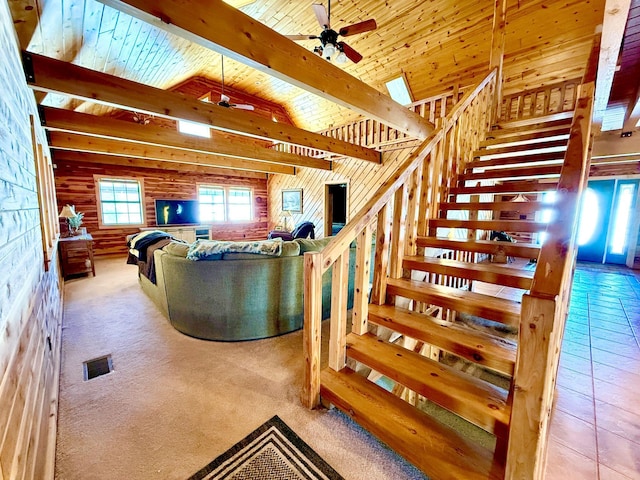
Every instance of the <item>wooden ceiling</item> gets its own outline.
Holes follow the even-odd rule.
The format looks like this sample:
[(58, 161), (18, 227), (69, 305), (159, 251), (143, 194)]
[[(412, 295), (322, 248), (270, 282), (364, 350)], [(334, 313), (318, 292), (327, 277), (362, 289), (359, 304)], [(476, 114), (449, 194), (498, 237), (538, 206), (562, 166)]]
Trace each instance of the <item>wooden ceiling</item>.
[[(160, 12), (169, 2), (104, 0), (104, 4), (94, 0), (9, 0), (21, 47), (26, 50), (106, 74), (169, 91), (193, 77), (203, 77), (215, 82), (221, 81), (221, 54), (205, 46), (207, 42), (172, 33), (179, 20)], [(338, 68), (386, 95), (385, 81), (404, 73), (415, 100), (459, 86), (471, 85), (484, 77), (488, 70), (495, 0), (397, 0), (393, 2), (350, 0), (334, 0), (331, 5), (331, 25), (335, 29), (371, 18), (376, 20), (378, 28), (371, 32), (351, 36), (343, 40), (365, 56), (361, 62), (342, 65)], [(505, 95), (582, 76), (596, 25), (603, 22), (605, 0), (507, 0), (507, 17), (504, 65)], [(292, 65), (305, 65), (300, 57), (310, 55), (304, 84), (318, 83), (310, 89), (304, 89), (276, 77), (268, 58), (265, 66), (256, 65), (260, 58), (242, 63), (232, 59), (234, 45), (224, 45), (225, 85), (245, 94), (241, 103), (263, 100), (279, 104), (297, 127), (310, 131), (318, 131), (354, 120), (363, 113), (356, 108), (366, 100), (355, 99), (356, 107), (335, 97), (335, 92), (341, 88), (348, 90), (348, 77), (333, 74), (334, 65), (325, 67), (311, 52), (317, 40), (296, 42), (305, 49), (291, 50), (289, 60)], [(281, 34), (320, 34), (320, 29), (311, 8), (311, 0), (228, 0), (255, 21), (254, 28), (263, 24)], [(200, 17), (222, 24), (208, 25), (211, 36), (223, 30), (232, 38), (240, 28), (237, 20), (214, 2), (182, 2), (188, 18), (197, 10)], [(47, 106), (100, 115), (112, 111), (116, 103), (86, 101), (96, 97), (74, 98), (66, 94), (48, 93), (42, 103)], [(127, 13), (126, 4), (145, 5), (166, 22), (148, 23)], [(244, 55), (269, 55), (270, 48), (279, 52), (288, 45), (275, 42), (266, 45), (248, 41)], [(242, 43), (242, 35), (238, 34), (233, 41)], [(370, 96), (372, 105), (382, 100)]]

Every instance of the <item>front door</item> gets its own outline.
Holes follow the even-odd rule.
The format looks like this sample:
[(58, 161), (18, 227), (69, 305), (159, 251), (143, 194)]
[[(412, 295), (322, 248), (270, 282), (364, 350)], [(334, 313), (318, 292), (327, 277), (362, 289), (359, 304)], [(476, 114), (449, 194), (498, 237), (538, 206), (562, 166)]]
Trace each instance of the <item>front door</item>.
[(638, 180), (599, 180), (589, 182), (584, 194), (578, 230), (578, 260), (591, 262), (625, 264), (629, 246), (630, 228), (633, 222), (638, 186)]

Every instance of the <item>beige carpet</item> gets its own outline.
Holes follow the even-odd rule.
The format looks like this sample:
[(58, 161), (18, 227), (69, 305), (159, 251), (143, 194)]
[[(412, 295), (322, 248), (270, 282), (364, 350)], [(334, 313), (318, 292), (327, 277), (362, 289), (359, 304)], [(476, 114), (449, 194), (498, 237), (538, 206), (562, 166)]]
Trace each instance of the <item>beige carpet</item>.
[[(67, 280), (65, 291), (61, 393), (55, 477), (59, 480), (85, 480), (186, 479), (276, 414), (337, 471), (347, 479), (380, 480), (425, 479), (421, 474), (337, 411), (307, 411), (298, 401), (302, 374), (302, 334), (298, 332), (267, 340), (235, 343), (208, 342), (187, 337), (174, 329), (138, 287), (136, 267), (125, 264), (125, 258), (97, 259), (95, 276)], [(88, 381), (83, 380), (83, 361), (112, 354), (114, 372)]]

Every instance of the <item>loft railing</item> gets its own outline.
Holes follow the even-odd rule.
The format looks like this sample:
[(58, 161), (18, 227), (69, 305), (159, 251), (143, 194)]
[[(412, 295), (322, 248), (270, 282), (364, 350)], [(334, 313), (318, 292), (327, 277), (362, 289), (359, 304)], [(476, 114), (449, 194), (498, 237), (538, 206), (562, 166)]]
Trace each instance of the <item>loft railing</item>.
[(595, 39), (584, 78), (580, 86), (563, 167), (556, 192), (555, 211), (557, 216), (547, 229), (547, 236), (540, 253), (530, 293), (523, 295), (519, 335), (519, 345), (511, 391), (512, 402), (511, 419), (505, 478), (512, 479), (526, 478), (539, 479), (544, 478), (545, 456), (548, 438), (548, 427), (552, 407), (561, 346), (569, 302), (576, 257), (576, 237), (580, 198), (588, 179), (592, 136), (591, 127), (600, 39), (599, 33)]
[(322, 287), (322, 275), (332, 266), (331, 329), (329, 343), (329, 367), (338, 371), (345, 367), (346, 357), (347, 297), (350, 244), (356, 240), (354, 299), (352, 314), (352, 333), (363, 334), (367, 332), (371, 248), (374, 228), (376, 233), (376, 244), (371, 299), (373, 303), (382, 304), (385, 298), (387, 274), (392, 278), (402, 277), (402, 255), (417, 253), (416, 238), (427, 234), (427, 219), (436, 217), (439, 203), (448, 193), (456, 171), (462, 171), (490, 127), (493, 120), (490, 115), (496, 80), (495, 69), (474, 89), (466, 93), (445, 117), (436, 120), (436, 129), (393, 174), (380, 188), (367, 203), (321, 252), (305, 252), (304, 308), (305, 312), (304, 331), (304, 356), (306, 364), (302, 403), (309, 408), (317, 407), (320, 399), (320, 382)]
[[(370, 119), (362, 119), (357, 121), (323, 130), (318, 133), (358, 145), (385, 151), (414, 146), (418, 146), (420, 141), (376, 120)], [(412, 103), (407, 108), (434, 123), (439, 119), (444, 119), (449, 112), (461, 98), (464, 90), (456, 89)], [(331, 155), (326, 152), (306, 147), (278, 143), (273, 146), (277, 151), (321, 158), (331, 158)]]
[(528, 90), (505, 96), (502, 103), (501, 122), (510, 122), (562, 114), (570, 115), (575, 109), (578, 96), (578, 88), (581, 82), (579, 78), (535, 89)]

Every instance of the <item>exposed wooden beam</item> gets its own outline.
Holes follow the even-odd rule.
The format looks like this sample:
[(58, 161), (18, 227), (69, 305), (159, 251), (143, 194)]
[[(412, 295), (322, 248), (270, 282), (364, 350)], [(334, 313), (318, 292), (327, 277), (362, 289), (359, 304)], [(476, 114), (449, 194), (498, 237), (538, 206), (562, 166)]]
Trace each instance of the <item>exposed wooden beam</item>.
[(151, 159), (214, 166), (222, 168), (228, 168), (282, 174), (295, 174), (295, 167), (271, 163), (247, 160), (187, 151), (173, 148), (147, 145), (64, 132), (49, 132), (49, 146), (56, 149), (108, 154), (146, 159)]
[(267, 178), (267, 174), (265, 173), (214, 167), (205, 165), (189, 164), (160, 160), (154, 160), (134, 158), (112, 155), (73, 151), (57, 150), (53, 149), (53, 163), (67, 161), (130, 167), (141, 168), (146, 168), (194, 173), (198, 173), (247, 178), (259, 178), (263, 179)]
[(594, 111), (594, 122), (598, 131), (600, 130), (604, 113), (607, 107), (613, 82), (613, 79), (623, 37), (630, 6), (631, 0), (606, 0), (604, 19), (602, 27), (602, 37), (598, 67), (595, 96)]
[(360, 113), (367, 117), (375, 119), (413, 137), (425, 139), (435, 128), (430, 122), (395, 102), (385, 95), (256, 20), (219, 0), (204, 2), (192, 0), (99, 0), (103, 3), (165, 30), (232, 58), (240, 62)]
[(49, 107), (41, 107), (41, 119), (45, 128), (49, 130), (72, 132), (104, 138), (118, 139), (151, 145), (166, 146), (196, 152), (297, 166), (327, 170), (331, 170), (331, 161), (281, 152), (258, 145), (252, 139), (244, 138), (234, 141), (221, 134), (216, 134), (210, 139), (182, 134), (180, 132), (150, 125), (142, 125), (131, 122)]
[(380, 152), (326, 136), (310, 132), (282, 123), (273, 122), (246, 111), (227, 108), (188, 97), (180, 93), (166, 91), (36, 54), (25, 52), (23, 58), (29, 86), (34, 90), (59, 93), (88, 101), (155, 115), (176, 120), (186, 120), (206, 125), (212, 128), (251, 137), (303, 146), (322, 151), (377, 163), (381, 162)]

